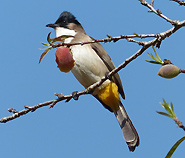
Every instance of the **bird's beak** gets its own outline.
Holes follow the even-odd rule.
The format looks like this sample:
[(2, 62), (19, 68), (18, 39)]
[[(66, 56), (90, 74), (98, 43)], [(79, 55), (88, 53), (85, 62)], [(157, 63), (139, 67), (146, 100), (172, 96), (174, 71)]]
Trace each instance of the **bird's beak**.
[(49, 27), (54, 28), (58, 27), (58, 24), (47, 24), (46, 27)]

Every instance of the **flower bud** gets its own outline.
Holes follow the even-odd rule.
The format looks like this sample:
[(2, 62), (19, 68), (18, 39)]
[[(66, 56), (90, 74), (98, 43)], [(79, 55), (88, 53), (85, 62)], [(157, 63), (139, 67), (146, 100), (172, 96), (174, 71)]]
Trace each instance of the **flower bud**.
[(69, 49), (69, 48), (62, 46), (60, 47), (58, 47), (55, 53), (56, 58), (56, 62), (58, 65), (57, 67), (61, 70), (59, 71), (65, 72), (69, 72), (74, 66), (75, 62), (71, 53)]
[(180, 69), (176, 66), (172, 64), (168, 64), (163, 66), (159, 69), (158, 75), (164, 78), (167, 78), (168, 79), (176, 77), (180, 72)]

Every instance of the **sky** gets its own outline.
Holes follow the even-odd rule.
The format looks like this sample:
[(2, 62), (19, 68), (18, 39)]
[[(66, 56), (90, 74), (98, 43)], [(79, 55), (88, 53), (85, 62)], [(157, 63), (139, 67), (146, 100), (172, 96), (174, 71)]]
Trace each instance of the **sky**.
[[(145, 60), (150, 59), (146, 52), (153, 53), (153, 51), (150, 47), (144, 54), (133, 61), (119, 72), (125, 93), (126, 99), (122, 101), (130, 117), (140, 136), (140, 145), (133, 153), (129, 151), (127, 146), (123, 138), (122, 132), (114, 115), (107, 110), (91, 95), (81, 96), (78, 101), (71, 100), (69, 103), (61, 102), (56, 104), (54, 108), (43, 107), (33, 112), (4, 124), (0, 124), (0, 156), (4, 158), (58, 158), (62, 157), (69, 158), (119, 157), (134, 158), (138, 157), (147, 158), (165, 157), (172, 145), (184, 135), (184, 131), (178, 128), (174, 121), (155, 112), (158, 111), (164, 111), (159, 103), (164, 97), (167, 102), (173, 102), (176, 115), (185, 124), (184, 112), (185, 108), (184, 92), (185, 86), (183, 73), (175, 78), (170, 80), (162, 78), (157, 75), (160, 66), (147, 63)], [(0, 15), (1, 27), (0, 41), (1, 45), (0, 54), (0, 70), (1, 74), (0, 83), (0, 118), (12, 115), (6, 110), (9, 108), (20, 110), (24, 109), (24, 105), (32, 106), (46, 101), (55, 99), (54, 93), (70, 94), (75, 91), (80, 91), (84, 89), (71, 73), (61, 73), (57, 67), (55, 60), (55, 49), (49, 52), (40, 64), (38, 62), (43, 51), (41, 42), (46, 42), (47, 33), (52, 32), (52, 37), (56, 37), (54, 30), (45, 27), (46, 24), (55, 22), (62, 11), (69, 11), (75, 15), (88, 34), (96, 39), (100, 39), (105, 38), (107, 34), (113, 36), (126, 35), (130, 35), (134, 33), (143, 34), (160, 33), (173, 27), (171, 25), (153, 13), (148, 13), (148, 9), (140, 4), (138, 0), (123, 1), (121, 0), (110, 1), (96, 0), (92, 1), (80, 0), (67, 0), (69, 1), (55, 0), (51, 1), (47, 0), (34, 1), (16, 0), (8, 0), (4, 1), (0, 1)], [(169, 38), (162, 42), (161, 48), (156, 50), (162, 59), (170, 59), (174, 64), (180, 68), (185, 69), (184, 61), (185, 57), (184, 50), (184, 39), (185, 29), (182, 28)], [(120, 64), (142, 47), (134, 43), (130, 43), (125, 40), (120, 40), (119, 42), (102, 44), (105, 49), (111, 57), (116, 66)], [(174, 20), (184, 20), (185, 8), (175, 3), (168, 0), (155, 0), (154, 5), (155, 9), (160, 9), (163, 14)], [(183, 142), (175, 152), (172, 158), (182, 158), (184, 154), (185, 142)]]

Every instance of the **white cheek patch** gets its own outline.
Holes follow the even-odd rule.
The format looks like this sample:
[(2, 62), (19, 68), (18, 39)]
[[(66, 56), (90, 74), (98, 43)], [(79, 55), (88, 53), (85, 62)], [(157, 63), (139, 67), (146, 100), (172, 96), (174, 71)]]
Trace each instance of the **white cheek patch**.
[[(55, 29), (56, 33), (56, 37), (58, 37), (64, 35), (70, 35), (75, 36), (76, 34), (77, 33), (73, 30), (72, 30), (65, 28), (60, 27), (56, 27)], [(65, 42), (66, 43), (70, 43), (73, 38), (74, 37), (70, 37), (66, 39)]]

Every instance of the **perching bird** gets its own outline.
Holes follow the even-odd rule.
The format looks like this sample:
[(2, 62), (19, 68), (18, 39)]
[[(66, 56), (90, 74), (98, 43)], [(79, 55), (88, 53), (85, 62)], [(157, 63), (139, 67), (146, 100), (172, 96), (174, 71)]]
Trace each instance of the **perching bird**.
[[(58, 63), (58, 68), (62, 71), (67, 72), (71, 70), (74, 75), (79, 82), (86, 88), (100, 80), (107, 73), (114, 69), (115, 67), (111, 59), (100, 43), (90, 43), (92, 44), (78, 45), (73, 45), (69, 47), (70, 50), (68, 59), (62, 64)], [(102, 85), (95, 89), (92, 95), (102, 104), (105, 108), (114, 113), (119, 123), (123, 133), (125, 139), (130, 151), (134, 151), (137, 146), (139, 146), (140, 141), (138, 134), (127, 113), (122, 103), (121, 102), (119, 94), (125, 99), (125, 97), (121, 81), (118, 73), (113, 76), (111, 80), (106, 80)], [(76, 17), (69, 12), (64, 11), (59, 17), (55, 23), (46, 25), (48, 27), (54, 28), (56, 32), (57, 37), (64, 35), (70, 35), (73, 37), (69, 37), (63, 42), (67, 43), (71, 43), (86, 42), (93, 41), (93, 38), (87, 35), (82, 26), (76, 19)], [(68, 61), (75, 61), (72, 64), (69, 62), (72, 66), (68, 66)], [(67, 71), (65, 71), (67, 67)]]

